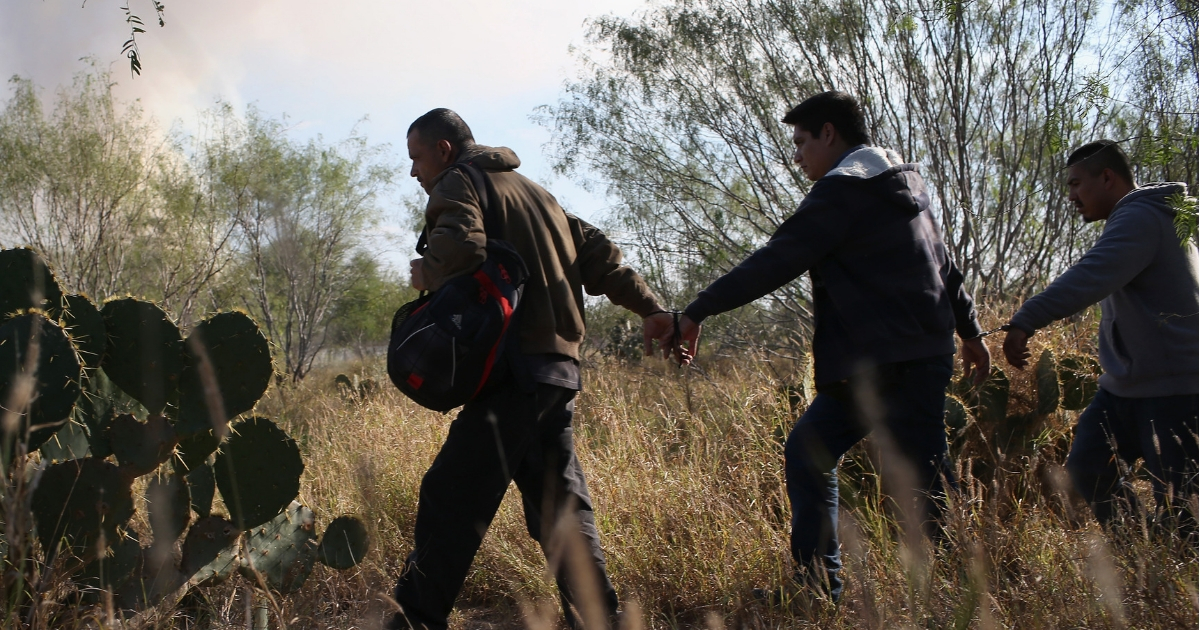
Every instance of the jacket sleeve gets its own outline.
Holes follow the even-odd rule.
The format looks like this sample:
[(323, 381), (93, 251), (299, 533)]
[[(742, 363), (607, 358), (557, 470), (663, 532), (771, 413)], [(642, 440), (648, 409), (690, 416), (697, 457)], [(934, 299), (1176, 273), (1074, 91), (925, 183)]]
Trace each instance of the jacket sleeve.
[(979, 336), (983, 331), (977, 320), (977, 315), (973, 299), (964, 284), (964, 278), (961, 272), (947, 254), (946, 262), (942, 269), (943, 283), (948, 294), (955, 319), (956, 331), (962, 339), (971, 339)]
[(442, 177), (431, 192), (425, 214), (428, 247), (424, 253), (422, 266), (425, 282), (430, 291), (436, 291), (447, 281), (455, 277), (474, 270), (486, 259), (487, 238), (478, 198), (473, 185), (459, 169), (450, 169)]
[(765, 246), (756, 251), (740, 264), (704, 289), (684, 311), (690, 319), (698, 324), (708, 317), (740, 307), (774, 291), (810, 269), (844, 239), (855, 214), (850, 209), (828, 202), (824, 197), (832, 191), (818, 189), (823, 182), (819, 181), (804, 199), (795, 213), (783, 222)]
[(1047, 326), (1053, 321), (1070, 316), (1100, 301), (1125, 285), (1150, 264), (1160, 244), (1161, 232), (1155, 221), (1147, 220), (1145, 209), (1132, 205), (1110, 216), (1102, 234), (1093, 246), (1079, 261), (1051, 283), (1045, 290), (1026, 301), (1010, 321), (1012, 325), (1028, 333)]
[(631, 268), (622, 264), (622, 254), (619, 249), (602, 231), (572, 214), (567, 213), (568, 222), (576, 249), (577, 261), (584, 290), (590, 295), (605, 295), (610, 301), (643, 317), (661, 308), (656, 297), (641, 277)]

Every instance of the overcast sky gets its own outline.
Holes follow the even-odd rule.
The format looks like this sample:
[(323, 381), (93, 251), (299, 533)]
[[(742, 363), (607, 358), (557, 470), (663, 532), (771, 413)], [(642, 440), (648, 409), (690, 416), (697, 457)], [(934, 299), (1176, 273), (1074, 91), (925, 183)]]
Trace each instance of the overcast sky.
[[(299, 138), (319, 133), (331, 141), (346, 137), (359, 119), (370, 117), (360, 129), (372, 143), (388, 143), (407, 169), (404, 132), (414, 118), (434, 107), (451, 107), (464, 117), (481, 143), (513, 147), (523, 161), (520, 172), (544, 184), (571, 210), (594, 220), (603, 209), (604, 201), (553, 175), (541, 149), (550, 134), (529, 119), (536, 106), (554, 103), (564, 81), (577, 74), (578, 62), (570, 48), (586, 46), (585, 19), (606, 14), (629, 16), (642, 8), (647, 0), (478, 0), (318, 2), (314, 0), (166, 0), (166, 27), (158, 27), (150, 0), (129, 0), (132, 10), (145, 21), (147, 33), (138, 36), (144, 66), (141, 76), (133, 79), (119, 49), (129, 35), (120, 0), (3, 0), (0, 4), (0, 77), (22, 76), (33, 79), (47, 101), (85, 65), (79, 59), (91, 55), (111, 70), (119, 99), (136, 100), (165, 128), (178, 123), (191, 130), (199, 113), (220, 97), (240, 109), (251, 102), (273, 118), (287, 113)], [(418, 190), (406, 181), (404, 191)], [(12, 93), (5, 82), (4, 100)]]

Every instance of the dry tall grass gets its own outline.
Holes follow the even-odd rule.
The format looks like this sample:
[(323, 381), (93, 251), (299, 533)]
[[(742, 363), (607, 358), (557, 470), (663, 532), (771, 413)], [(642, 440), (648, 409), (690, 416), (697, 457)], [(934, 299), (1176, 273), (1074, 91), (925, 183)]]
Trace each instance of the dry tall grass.
[[(606, 360), (585, 367), (585, 390), (577, 403), (576, 442), (592, 493), (612, 578), (626, 604), (628, 627), (667, 628), (1195, 628), (1197, 624), (1197, 550), (1154, 542), (1142, 534), (1115, 545), (1070, 496), (1061, 466), (1076, 412), (1058, 412), (1039, 427), (1031, 448), (999, 456), (977, 430), (955, 446), (961, 491), (951, 499), (948, 542), (937, 549), (900, 533), (866, 444), (849, 453), (842, 467), (842, 530), (848, 586), (840, 607), (818, 602), (781, 611), (753, 600), (752, 588), (779, 584), (791, 571), (787, 540), (790, 514), (784, 492), (782, 440), (796, 416), (781, 388), (798, 380), (751, 358), (710, 362), (701, 370), (682, 371), (651, 359), (635, 365)], [(410, 545), (420, 478), (439, 448), (451, 417), (423, 410), (388, 388), (366, 401), (343, 400), (328, 374), (315, 374), (301, 387), (272, 390), (258, 412), (276, 418), (300, 443), (307, 463), (300, 500), (317, 511), (319, 528), (336, 514), (357, 513), (372, 527), (373, 547), (366, 561), (352, 572), (338, 573), (319, 565), (301, 593), (271, 603), (272, 628), (376, 628), (389, 607), (387, 596)], [(539, 548), (526, 534), (518, 494), (512, 489), (488, 533), (452, 620), (455, 628), (543, 628), (557, 625), (556, 597)], [(215, 627), (245, 627), (251, 615), (244, 582), (235, 581), (190, 602)], [(1031, 405), (1031, 374), (1009, 370), (1014, 392), (1009, 413), (1025, 411)], [(1067, 325), (1035, 339), (1062, 349), (1078, 348), (1087, 332)], [(190, 628), (180, 612), (148, 615), (140, 626)], [(363, 375), (384, 379), (381, 365), (357, 366)]]

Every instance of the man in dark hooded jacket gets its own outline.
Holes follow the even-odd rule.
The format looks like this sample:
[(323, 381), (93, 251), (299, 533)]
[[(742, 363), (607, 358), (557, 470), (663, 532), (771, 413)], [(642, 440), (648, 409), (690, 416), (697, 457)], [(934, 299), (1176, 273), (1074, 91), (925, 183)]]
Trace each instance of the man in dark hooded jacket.
[(1175, 229), (1171, 196), (1185, 197), (1188, 187), (1181, 183), (1136, 184), (1128, 158), (1115, 141), (1101, 140), (1078, 147), (1067, 159), (1069, 198), (1086, 222), (1106, 221), (1103, 232), (1086, 254), (1040, 293), (1026, 301), (1012, 318), (1003, 349), (1009, 364), (1023, 369), (1030, 355), (1026, 342), (1037, 330), (1100, 302), (1102, 313), (1099, 334), (1099, 359), (1103, 372), (1099, 380), (1099, 392), (1079, 418), (1066, 467), (1074, 483), (1103, 525), (1117, 524), (1122, 507), (1140, 517), (1141, 508), (1120, 462), (1131, 465), (1141, 457), (1150, 476), (1158, 509), (1155, 531), (1165, 534), (1177, 531), (1186, 538), (1197, 529), (1192, 505), (1197, 493), (1200, 370), (1200, 312), (1196, 241), (1189, 239), (1181, 243)]
[[(931, 533), (944, 495), (943, 479), (954, 482), (947, 464), (947, 443), (943, 415), (945, 391), (952, 374), (955, 330), (963, 340), (963, 364), (973, 366), (979, 383), (990, 370), (990, 355), (981, 340), (972, 298), (964, 288), (962, 276), (949, 257), (931, 213), (925, 185), (916, 164), (905, 164), (895, 152), (870, 145), (863, 112), (853, 97), (835, 91), (809, 97), (782, 120), (794, 126), (795, 161), (814, 184), (795, 212), (778, 229), (767, 244), (699, 294), (680, 320), (683, 362), (692, 360), (703, 319), (755, 301), (808, 271), (811, 279), (815, 318), (813, 349), (817, 395), (792, 431), (785, 445), (785, 475), (792, 512), (791, 548), (799, 587), (815, 587), (836, 602), (842, 591), (837, 533), (839, 457), (874, 430), (884, 449), (884, 467), (894, 469), (892, 482), (908, 477), (913, 495), (900, 504)], [(786, 586), (766, 596), (788, 600), (792, 589)], [(897, 467), (897, 454), (906, 464)]]

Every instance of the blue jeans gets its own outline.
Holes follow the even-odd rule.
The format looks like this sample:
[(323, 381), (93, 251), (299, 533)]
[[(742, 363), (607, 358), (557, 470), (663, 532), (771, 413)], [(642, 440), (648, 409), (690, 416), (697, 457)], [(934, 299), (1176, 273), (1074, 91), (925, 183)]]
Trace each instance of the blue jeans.
[(1200, 398), (1195, 395), (1136, 398), (1121, 397), (1101, 388), (1094, 399), (1080, 416), (1066, 466), (1076, 488), (1088, 502), (1100, 523), (1108, 527), (1127, 508), (1133, 516), (1141, 516), (1141, 508), (1129, 482), (1128, 467), (1140, 457), (1144, 459), (1144, 468), (1150, 475), (1163, 534), (1179, 527), (1181, 535), (1187, 536), (1195, 531), (1195, 515), (1191, 513), (1189, 498), (1197, 493), (1198, 421), (1200, 414)]
[(836, 602), (844, 588), (839, 574), (842, 566), (837, 533), (838, 511), (838, 463), (841, 456), (875, 429), (882, 429), (913, 472), (914, 491), (923, 515), (922, 526), (931, 534), (945, 498), (943, 480), (954, 483), (949, 463), (944, 417), (945, 392), (953, 372), (953, 355), (945, 355), (879, 366), (872, 377), (819, 387), (817, 396), (792, 430), (785, 445), (785, 471), (788, 495), (792, 510), (791, 550), (799, 582), (819, 586), (827, 578), (828, 593)]

